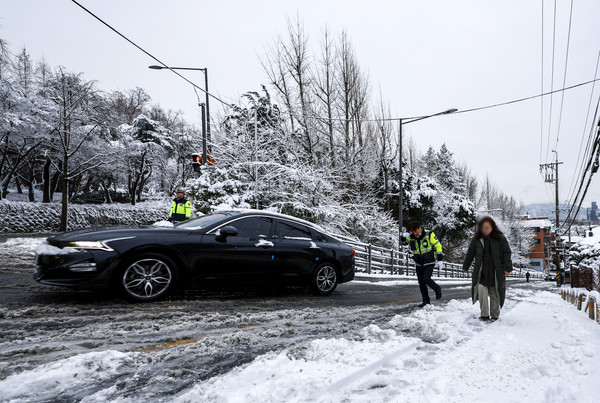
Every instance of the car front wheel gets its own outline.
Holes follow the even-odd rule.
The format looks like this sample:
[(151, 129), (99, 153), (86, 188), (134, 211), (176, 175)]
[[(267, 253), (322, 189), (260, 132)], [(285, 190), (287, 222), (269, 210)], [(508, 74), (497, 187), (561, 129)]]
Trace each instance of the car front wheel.
[(168, 294), (175, 283), (176, 275), (175, 266), (171, 259), (161, 255), (144, 255), (133, 259), (126, 265), (119, 280), (120, 288), (125, 297), (131, 300), (148, 302), (156, 300)]
[(337, 272), (335, 268), (332, 264), (326, 263), (319, 266), (314, 272), (312, 278), (310, 287), (313, 293), (317, 295), (325, 296), (330, 294), (336, 289), (338, 282), (338, 276)]

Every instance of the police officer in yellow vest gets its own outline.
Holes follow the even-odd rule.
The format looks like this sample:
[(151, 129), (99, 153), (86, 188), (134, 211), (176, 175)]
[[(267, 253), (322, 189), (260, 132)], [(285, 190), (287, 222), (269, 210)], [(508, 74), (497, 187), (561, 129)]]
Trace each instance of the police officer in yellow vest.
[(174, 223), (180, 222), (191, 218), (191, 204), (189, 200), (185, 198), (185, 191), (181, 188), (177, 188), (176, 193), (177, 197), (173, 200), (168, 220)]
[(422, 224), (417, 221), (409, 222), (408, 229), (411, 233), (405, 233), (403, 237), (405, 242), (407, 242), (413, 254), (413, 259), (416, 265), (416, 270), (419, 286), (423, 301), (418, 307), (423, 307), (430, 304), (430, 298), (428, 294), (428, 286), (434, 290), (436, 295), (436, 299), (440, 299), (442, 295), (441, 287), (431, 278), (432, 276), (434, 267), (443, 268), (443, 258), (442, 247), (434, 232), (422, 228)]

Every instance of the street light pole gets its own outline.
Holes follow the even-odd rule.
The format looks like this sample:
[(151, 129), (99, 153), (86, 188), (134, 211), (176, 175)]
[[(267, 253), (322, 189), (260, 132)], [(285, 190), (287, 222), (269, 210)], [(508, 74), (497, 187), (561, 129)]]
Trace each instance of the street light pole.
[(206, 115), (206, 138), (209, 144), (210, 142), (211, 144), (211, 136), (210, 121), (209, 100), (208, 76), (208, 72), (207, 68), (204, 68), (203, 70), (205, 77), (205, 85)]
[[(205, 108), (206, 118), (205, 122), (206, 130), (206, 138), (209, 144), (211, 141), (211, 135), (210, 116), (209, 99), (210, 101), (208, 82), (208, 72), (207, 68), (201, 68), (179, 67), (168, 67), (157, 65), (153, 65), (149, 66), (150, 69), (159, 70), (167, 69), (174, 70), (182, 70), (203, 71), (205, 78)], [(205, 152), (207, 147), (204, 147)], [(204, 161), (206, 164), (206, 159)]]
[(398, 240), (399, 244), (397, 249), (400, 250), (402, 244), (403, 222), (403, 186), (402, 182), (403, 178), (403, 161), (402, 157), (403, 153), (403, 143), (402, 139), (403, 125), (403, 120), (399, 118), (399, 133), (398, 137), (399, 153), (399, 162), (398, 166), (399, 178), (399, 182), (398, 186), (399, 192), (399, 205), (398, 210), (399, 220), (398, 218), (399, 225), (399, 229)]
[(454, 113), (458, 111), (458, 109), (451, 109), (435, 114), (416, 118), (406, 121), (399, 118), (399, 130), (398, 139), (399, 157), (398, 174), (399, 178), (398, 181), (399, 191), (398, 195), (399, 199), (398, 206), (398, 211), (399, 235), (398, 239), (399, 243), (399, 250), (402, 243), (403, 223), (403, 187), (402, 183), (403, 175), (402, 154), (403, 150), (402, 143), (403, 125), (426, 119), (437, 116), (450, 114)]
[(202, 125), (202, 139), (203, 153), (202, 160), (203, 165), (207, 165), (207, 140), (206, 119), (206, 107), (204, 103), (200, 103), (197, 105), (199, 105), (201, 109)]
[(255, 106), (254, 125), (254, 153), (255, 175), (255, 206), (258, 211), (259, 208), (258, 185), (258, 142), (257, 119), (257, 112), (258, 108)]

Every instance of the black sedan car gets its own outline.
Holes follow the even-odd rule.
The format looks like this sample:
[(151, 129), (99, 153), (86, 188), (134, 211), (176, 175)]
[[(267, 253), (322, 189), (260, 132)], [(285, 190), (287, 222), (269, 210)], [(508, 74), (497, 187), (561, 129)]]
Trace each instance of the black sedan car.
[(52, 236), (36, 249), (37, 270), (33, 278), (42, 284), (80, 288), (115, 287), (129, 300), (150, 301), (163, 297), (176, 288), (184, 288), (192, 284), (202, 285), (243, 283), (266, 284), (306, 284), (317, 295), (330, 295), (338, 284), (354, 279), (354, 250), (311, 223), (285, 215), (253, 210), (231, 211), (221, 211), (177, 224), (173, 227), (159, 227), (153, 226), (100, 228), (74, 231)]

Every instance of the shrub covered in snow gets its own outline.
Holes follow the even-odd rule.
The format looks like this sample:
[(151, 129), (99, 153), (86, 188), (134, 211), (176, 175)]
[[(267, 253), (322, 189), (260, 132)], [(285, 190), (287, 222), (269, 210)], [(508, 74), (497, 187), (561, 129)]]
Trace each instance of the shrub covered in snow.
[[(69, 229), (77, 229), (95, 226), (114, 225), (146, 225), (166, 218), (168, 213), (168, 206), (152, 203), (141, 203), (136, 206), (111, 204), (97, 205), (70, 205), (68, 219)], [(0, 233), (36, 232), (50, 232), (57, 231), (60, 219), (61, 204), (48, 203), (14, 202), (4, 200), (0, 202)]]
[(600, 227), (596, 227), (592, 232), (593, 236), (587, 238), (583, 238), (574, 243), (570, 250), (570, 262), (578, 267), (572, 269), (572, 278), (574, 284), (579, 278), (581, 284), (576, 286), (583, 286), (589, 289), (594, 288), (600, 291)]

